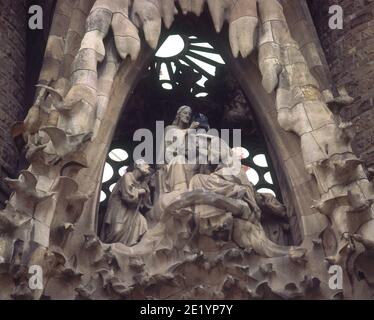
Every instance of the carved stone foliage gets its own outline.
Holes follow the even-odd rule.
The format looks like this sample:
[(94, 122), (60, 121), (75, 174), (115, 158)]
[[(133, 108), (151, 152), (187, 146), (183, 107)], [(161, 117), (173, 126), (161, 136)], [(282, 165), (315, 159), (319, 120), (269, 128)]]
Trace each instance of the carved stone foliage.
[[(13, 193), (5, 209), (0, 214), (0, 280), (3, 298), (50, 298), (81, 299), (191, 298), (198, 299), (331, 298), (335, 297), (356, 298), (370, 296), (371, 272), (374, 227), (372, 206), (374, 192), (351, 148), (347, 125), (338, 121), (326, 104), (349, 104), (343, 93), (335, 97), (322, 93), (318, 81), (314, 78), (297, 42), (292, 38), (281, 4), (276, 0), (178, 0), (60, 0), (57, 4), (36, 98), (21, 128), (21, 134), (26, 144), (26, 156), (30, 166), (15, 179), (6, 180)], [(159, 173), (161, 182), (167, 182), (167, 188), (161, 190), (151, 214), (154, 224), (133, 247), (122, 242), (104, 243), (98, 237), (96, 229), (98, 191), (106, 154), (122, 105), (151, 53), (157, 46), (163, 21), (168, 29), (179, 12), (200, 15), (207, 6), (216, 31), (220, 32), (226, 20), (229, 24), (229, 40), (233, 55), (237, 57), (256, 59), (267, 93), (275, 92), (275, 107), (280, 127), (300, 137), (304, 166), (316, 181), (320, 195), (313, 208), (326, 217), (328, 222), (318, 238), (305, 237), (302, 246), (297, 248), (277, 245), (268, 239), (260, 222), (261, 207), (269, 206), (269, 201), (259, 199), (251, 186), (240, 180), (240, 176), (223, 174), (219, 170), (211, 170), (209, 174), (193, 175), (192, 179), (180, 182), (186, 172), (178, 160), (167, 165)], [(340, 264), (348, 276), (345, 289), (338, 293), (328, 287), (328, 264)], [(27, 285), (27, 266), (38, 265), (43, 267), (46, 287), (32, 291)], [(117, 209), (133, 216), (138, 210), (129, 210), (129, 199)], [(320, 223), (307, 215), (303, 221), (305, 229)], [(125, 188), (132, 181), (125, 181)]]

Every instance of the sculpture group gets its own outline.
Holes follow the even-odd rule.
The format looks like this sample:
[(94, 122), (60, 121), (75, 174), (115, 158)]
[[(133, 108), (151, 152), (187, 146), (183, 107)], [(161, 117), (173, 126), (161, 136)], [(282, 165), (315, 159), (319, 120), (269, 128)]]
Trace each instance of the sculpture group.
[[(183, 154), (178, 154), (168, 163), (162, 166), (153, 174), (157, 176), (156, 194), (152, 198), (157, 200), (152, 206), (150, 202), (150, 192), (145, 180), (150, 173), (150, 167), (142, 160), (136, 160), (133, 171), (125, 173), (118, 182), (111, 195), (104, 221), (103, 242), (123, 244), (131, 248), (131, 254), (136, 256), (138, 247), (142, 248), (140, 252), (144, 254), (144, 243), (150, 253), (158, 248), (148, 244), (149, 239), (162, 243), (163, 238), (172, 237), (171, 250), (175, 247), (181, 249), (195, 242), (199, 236), (206, 236), (218, 241), (234, 242), (243, 249), (252, 249), (261, 256), (268, 257), (285, 256), (298, 253), (302, 258), (306, 250), (279, 246), (268, 239), (261, 224), (261, 207), (279, 216), (285, 215), (286, 209), (270, 194), (258, 194), (249, 180), (240, 164), (240, 160), (227, 145), (218, 137), (205, 134), (201, 131), (197, 135), (210, 140), (205, 145), (206, 149), (199, 148), (198, 152), (208, 156), (212, 160), (212, 154), (218, 154), (221, 162), (217, 164), (210, 163), (187, 163), (188, 149), (183, 149)], [(191, 123), (192, 109), (187, 106), (181, 106), (178, 111), (174, 123), (166, 128), (166, 137), (171, 140), (165, 142), (166, 147), (170, 142), (188, 139), (188, 134), (195, 134), (189, 129), (201, 127), (199, 122)], [(183, 226), (167, 229), (164, 221), (183, 216)], [(147, 207), (148, 211), (143, 213), (152, 220), (154, 228), (149, 230), (147, 220), (140, 212), (141, 207)], [(180, 232), (184, 232), (182, 241), (175, 236)], [(187, 228), (192, 221), (193, 227)], [(211, 141), (220, 140), (216, 144)], [(157, 233), (163, 228), (163, 233)]]
[[(317, 298), (349, 298), (370, 297), (374, 280), (371, 266), (374, 241), (373, 188), (350, 146), (350, 127), (329, 109), (352, 102), (341, 90), (335, 93), (320, 84), (328, 79), (318, 67), (312, 72), (315, 56), (292, 37), (282, 4), (288, 7), (290, 0), (195, 0), (60, 0), (57, 4), (35, 101), (24, 122), (15, 127), (13, 134), (24, 140), (26, 158), (30, 166), (15, 179), (8, 179), (7, 183), (13, 192), (4, 210), (0, 211), (0, 298), (109, 299), (181, 298), (206, 299)], [(296, 152), (300, 163), (289, 186), (292, 201), (300, 186), (316, 196), (314, 206), (298, 214), (304, 238), (301, 247), (287, 247), (272, 242), (267, 237), (260, 217), (265, 210), (283, 218), (286, 210), (271, 196), (257, 193), (237, 166), (230, 148), (211, 148), (217, 138), (199, 135), (211, 142), (198, 152), (219, 155), (221, 163), (185, 164), (183, 152), (161, 167), (154, 168), (153, 176), (149, 177), (149, 165), (137, 161), (114, 188), (99, 236), (97, 208), (102, 173), (111, 140), (124, 103), (135, 86), (141, 71), (147, 67), (160, 36), (162, 21), (169, 29), (180, 7), (183, 14), (191, 13), (201, 16), (206, 3), (216, 31), (220, 32), (225, 21), (229, 23), (229, 43), (234, 58), (240, 55), (255, 61), (264, 89), (269, 93), (275, 92), (275, 98), (268, 96), (280, 127), (300, 137), (300, 147), (281, 159), (283, 166)], [(191, 129), (207, 127), (203, 122), (191, 122), (191, 110), (184, 106), (178, 111), (175, 121), (166, 131), (175, 133), (177, 139), (183, 139)], [(328, 287), (328, 267), (331, 263), (344, 267), (345, 289), (337, 292)], [(44, 269), (45, 285), (44, 289), (32, 290), (28, 287), (28, 266), (39, 265)], [(304, 184), (297, 179), (306, 170), (311, 183)], [(147, 183), (150, 178), (155, 179), (156, 190), (151, 194)], [(141, 30), (148, 45), (141, 43)], [(300, 1), (292, 1), (298, 7)]]

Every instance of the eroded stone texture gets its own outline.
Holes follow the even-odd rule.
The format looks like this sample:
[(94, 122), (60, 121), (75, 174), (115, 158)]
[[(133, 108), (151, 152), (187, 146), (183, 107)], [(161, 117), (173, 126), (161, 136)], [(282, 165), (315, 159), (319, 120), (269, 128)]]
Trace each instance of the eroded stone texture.
[[(175, 158), (160, 174), (160, 181), (168, 182), (169, 188), (162, 191), (153, 207), (154, 226), (148, 230), (137, 244), (130, 247), (123, 243), (104, 243), (98, 239), (96, 227), (96, 210), (103, 167), (115, 126), (123, 105), (157, 44), (163, 20), (169, 27), (176, 13), (174, 5), (166, 0), (134, 0), (130, 9), (128, 0), (58, 1), (48, 44), (37, 97), (23, 125), (22, 137), (27, 144), (26, 156), (31, 166), (16, 179), (8, 179), (7, 183), (14, 192), (7, 206), (0, 214), (0, 261), (2, 268), (1, 281), (6, 284), (1, 294), (6, 298), (25, 298), (38, 299), (42, 297), (73, 299), (118, 298), (215, 298), (257, 299), (264, 298), (333, 298), (338, 294), (329, 288), (327, 268), (331, 264), (340, 264), (350, 280), (338, 296), (348, 298), (370, 297), (373, 238), (373, 189), (350, 145), (349, 125), (331, 112), (327, 104), (337, 107), (351, 103), (342, 89), (330, 99), (323, 92), (328, 86), (320, 86), (327, 76), (322, 72), (319, 80), (311, 72), (313, 61), (308, 60), (308, 51), (303, 54), (300, 41), (293, 40), (281, 3), (276, 0), (206, 1), (216, 32), (220, 31), (225, 21), (229, 22), (229, 41), (234, 57), (240, 54), (246, 59), (256, 47), (259, 56), (252, 55), (261, 73), (263, 87), (270, 94), (275, 92), (274, 112), (281, 127), (300, 138), (300, 147), (295, 154), (298, 160), (295, 170), (302, 168), (312, 177), (319, 196), (313, 207), (301, 213), (304, 241), (300, 247), (286, 247), (274, 243), (267, 238), (259, 219), (261, 212), (256, 206), (267, 207), (271, 202), (258, 198), (249, 185), (240, 178), (240, 173), (221, 173), (219, 167), (204, 175), (194, 175), (188, 182), (184, 164)], [(31, 291), (27, 286), (27, 268), (31, 265), (42, 265), (48, 284), (44, 290)], [(205, 1), (181, 1), (182, 11), (200, 14)], [(172, 128), (182, 134), (190, 127), (181, 114), (179, 119)], [(366, 281), (358, 284), (357, 268)], [(301, 185), (307, 193), (312, 188), (306, 183)]]

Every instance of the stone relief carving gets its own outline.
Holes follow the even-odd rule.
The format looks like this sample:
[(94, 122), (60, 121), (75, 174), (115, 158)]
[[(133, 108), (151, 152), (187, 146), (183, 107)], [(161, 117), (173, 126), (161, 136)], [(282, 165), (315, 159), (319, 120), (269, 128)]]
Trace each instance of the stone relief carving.
[[(0, 214), (0, 261), (3, 280), (15, 286), (6, 285), (1, 297), (40, 299), (42, 295), (54, 298), (112, 298), (116, 299), (145, 298), (239, 298), (243, 299), (315, 297), (326, 298), (339, 295), (328, 287), (328, 276), (321, 260), (342, 265), (353, 280), (355, 268), (364, 266), (372, 249), (374, 224), (372, 207), (373, 189), (350, 146), (350, 137), (337, 124), (317, 81), (313, 77), (296, 41), (292, 39), (281, 4), (277, 0), (197, 1), (178, 0), (184, 15), (190, 12), (200, 16), (206, 2), (216, 30), (220, 32), (225, 21), (229, 22), (229, 38), (233, 56), (247, 58), (254, 50), (258, 49), (258, 64), (266, 91), (276, 94), (276, 109), (280, 126), (300, 137), (304, 166), (317, 182), (321, 198), (316, 200), (315, 209), (328, 219), (330, 225), (322, 230), (321, 241), (304, 237), (303, 249), (280, 246), (268, 240), (259, 221), (261, 210), (269, 204), (269, 200), (259, 198), (251, 187), (236, 177), (221, 176), (219, 169), (204, 175), (196, 175), (181, 188), (177, 188), (179, 174), (185, 170), (178, 162), (168, 166), (166, 173), (172, 192), (161, 194), (156, 208), (159, 220), (153, 228), (148, 230), (136, 245), (133, 240), (112, 237), (107, 240), (123, 240), (113, 244), (101, 242), (93, 229), (100, 174), (104, 159), (96, 159), (98, 150), (105, 151), (111, 135), (99, 135), (104, 126), (110, 133), (116, 122), (108, 117), (119, 114), (109, 105), (119, 67), (129, 70), (133, 61), (140, 59), (142, 50), (140, 31), (151, 48), (156, 48), (161, 31), (162, 20), (168, 29), (179, 12), (173, 0), (78, 0), (68, 2), (58, 1), (55, 17), (47, 48), (36, 101), (30, 110), (22, 127), (22, 135), (27, 145), (27, 158), (31, 166), (21, 173), (18, 179), (7, 181), (14, 192), (6, 207)], [(47, 270), (48, 286), (43, 290), (30, 291), (27, 287), (27, 267), (37, 264)], [(356, 282), (352, 280), (338, 297), (370, 297), (370, 287), (353, 290)], [(129, 208), (112, 200), (112, 205), (121, 211), (130, 214)], [(141, 216), (133, 214), (139, 218), (136, 224), (144, 226), (138, 232), (139, 237), (146, 228)], [(320, 222), (305, 218), (306, 227)], [(131, 74), (124, 72), (121, 79), (125, 84)], [(133, 182), (125, 181), (125, 186), (137, 183), (135, 176)], [(115, 233), (121, 231), (110, 221)], [(342, 97), (334, 97), (338, 103)], [(205, 216), (212, 210), (213, 216)], [(209, 189), (201, 193), (200, 188)]]
[[(191, 216), (186, 222), (192, 220), (195, 224), (186, 238), (190, 240), (197, 234), (228, 242), (234, 240), (244, 248), (253, 249), (263, 257), (287, 256), (291, 248), (283, 247), (271, 242), (266, 236), (260, 222), (261, 216), (260, 206), (264, 209), (281, 216), (285, 216), (285, 209), (271, 194), (258, 194), (242, 170), (237, 173), (226, 164), (222, 163), (218, 165), (216, 169), (208, 173), (202, 174), (198, 164), (191, 167), (186, 161), (187, 149), (185, 154), (176, 157), (166, 165), (166, 172), (160, 174), (160, 187), (167, 185), (162, 192), (155, 190), (159, 193), (158, 200), (159, 204), (154, 205), (160, 209), (160, 222), (154, 229), (163, 228), (167, 234), (180, 232), (180, 227), (166, 230), (163, 225), (167, 215), (176, 216)], [(108, 243), (123, 243), (128, 247), (132, 247), (132, 253), (136, 255), (137, 247), (145, 246), (141, 240), (138, 246), (133, 247), (145, 233), (144, 242), (150, 237), (146, 232), (147, 221), (139, 212), (139, 206), (145, 204), (143, 199), (140, 195), (149, 197), (149, 190), (147, 185), (139, 183), (131, 172), (125, 174), (114, 189), (109, 202), (108, 210), (104, 219), (104, 227), (109, 226), (110, 230), (103, 239)], [(173, 125), (167, 127), (166, 131), (175, 130), (169, 135), (170, 141), (176, 141), (172, 137), (186, 137), (188, 130), (180, 127), (189, 127), (191, 119), (191, 108), (183, 105), (178, 111)], [(206, 149), (220, 147), (212, 153), (221, 153), (221, 158), (230, 157), (234, 160), (229, 147), (222, 141), (214, 145), (213, 140), (219, 138), (204, 134), (211, 141), (206, 145)], [(135, 173), (139, 176), (148, 174), (149, 166), (142, 164)], [(176, 246), (182, 251), (183, 247), (174, 239), (169, 250)], [(210, 167), (214, 167), (213, 163), (208, 163), (203, 167), (207, 173)], [(208, 154), (212, 150), (204, 150), (200, 147), (198, 151), (203, 154)], [(199, 123), (193, 122), (191, 127), (200, 127)], [(190, 229), (185, 225), (182, 230)], [(305, 250), (299, 249), (302, 255)], [(166, 237), (161, 233), (158, 237)], [(152, 241), (157, 237), (153, 234)], [(123, 205), (127, 206), (125, 213)], [(150, 229), (149, 234), (155, 233)], [(246, 238), (245, 234), (252, 235)]]

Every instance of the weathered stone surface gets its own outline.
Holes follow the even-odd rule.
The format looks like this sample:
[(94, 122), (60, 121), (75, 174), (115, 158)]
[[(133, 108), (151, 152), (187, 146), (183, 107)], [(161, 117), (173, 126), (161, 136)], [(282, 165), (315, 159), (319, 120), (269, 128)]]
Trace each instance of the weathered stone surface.
[(13, 124), (24, 116), (26, 67), (26, 32), (24, 25), (26, 18), (26, 8), (23, 1), (16, 2), (12, 1), (2, 1), (0, 5), (0, 39), (2, 44), (0, 51), (0, 146), (0, 175), (1, 179), (0, 186), (0, 202), (4, 204), (4, 200), (9, 196), (9, 191), (3, 181), (6, 176), (15, 176), (17, 169), (17, 161), (13, 160), (20, 157), (11, 136), (10, 129)]
[[(286, 208), (274, 200), (261, 198), (239, 173), (224, 173), (225, 165), (205, 174), (196, 174), (188, 181), (183, 163), (177, 159), (158, 171), (161, 182), (168, 182), (159, 190), (152, 208), (153, 227), (134, 236), (129, 243), (121, 238), (98, 240), (96, 227), (100, 179), (111, 139), (123, 105), (152, 55), (151, 50), (141, 43), (137, 28), (142, 28), (146, 41), (151, 48), (156, 48), (160, 34), (162, 18), (167, 26), (174, 20), (175, 7), (170, 1), (135, 0), (129, 12), (129, 1), (97, 0), (84, 7), (83, 15), (73, 14), (84, 4), (78, 0), (57, 7), (37, 98), (20, 130), (25, 143), (30, 167), (20, 173), (18, 179), (7, 179), (8, 187), (14, 191), (6, 207), (0, 214), (0, 263), (23, 269), (32, 264), (42, 266), (49, 281), (44, 293), (55, 299), (108, 299), (181, 298), (208, 299), (330, 298), (334, 294), (328, 286), (328, 275), (322, 262), (342, 265), (352, 281), (340, 294), (346, 298), (370, 297), (372, 293), (369, 285), (356, 286), (360, 280), (346, 265), (349, 260), (354, 265), (362, 254), (370, 254), (373, 248), (373, 213), (374, 191), (350, 145), (349, 124), (343, 122), (329, 110), (326, 102), (331, 102), (331, 108), (351, 103), (341, 89), (332, 101), (325, 101), (329, 88), (320, 84), (328, 78), (321, 70), (321, 79), (313, 77), (312, 68), (321, 66), (315, 46), (306, 47), (313, 36), (293, 40), (289, 20), (296, 25), (306, 17), (298, 7), (292, 7), (297, 14), (287, 20), (280, 2), (276, 0), (240, 1), (207, 1), (216, 31), (220, 31), (225, 21), (229, 21), (229, 39), (233, 54), (245, 57), (257, 46), (260, 56), (250, 56), (256, 68), (251, 76), (244, 75), (243, 86), (247, 93), (256, 90), (262, 93), (252, 94), (261, 120), (295, 134), (301, 145), (290, 139), (290, 147), (286, 145), (286, 135), (278, 137), (274, 128), (266, 129), (277, 153), (278, 171), (282, 173)], [(296, 209), (304, 211), (291, 215), (299, 217), (303, 240), (300, 246), (290, 247), (276, 244), (267, 238), (260, 215), (267, 210), (281, 219), (286, 219), (286, 209), (291, 211)], [(4, 298), (22, 298), (39, 299), (43, 292), (28, 290), (26, 272), (21, 272), (15, 280), (10, 268), (4, 280), (0, 277)], [(191, 123), (191, 110), (183, 105), (171, 127), (182, 135), (196, 124)], [(77, 47), (84, 21), (70, 23), (72, 19), (80, 19), (86, 15), (88, 23), (73, 65), (72, 75), (66, 69)], [(204, 1), (181, 1), (182, 11), (200, 14)], [(369, 21), (370, 13), (350, 17), (352, 30)], [(137, 212), (141, 197), (134, 197), (135, 210), (125, 210), (125, 216)], [(72, 42), (64, 40), (71, 30), (77, 31), (77, 38)], [(116, 218), (116, 212), (124, 209), (120, 201), (109, 216)], [(369, 255), (369, 259), (359, 262), (366, 267), (374, 262)], [(139, 224), (124, 224), (126, 232)], [(316, 199), (305, 199), (301, 193), (308, 193)], [(142, 187), (136, 186), (134, 193), (141, 194)], [(227, 152), (221, 154), (229, 158), (230, 150), (227, 146)], [(128, 209), (132, 200), (128, 198), (125, 203)], [(186, 287), (185, 293), (180, 293), (180, 287)]]
[(345, 86), (350, 96), (355, 99), (353, 103), (341, 110), (341, 114), (345, 120), (354, 122), (356, 134), (352, 144), (353, 149), (358, 156), (361, 156), (369, 169), (373, 166), (374, 159), (371, 152), (372, 146), (372, 135), (371, 128), (373, 125), (373, 99), (374, 93), (373, 89), (374, 67), (372, 63), (374, 55), (374, 47), (373, 43), (374, 31), (373, 19), (374, 15), (374, 3), (371, 1), (358, 1), (354, 2), (342, 0), (337, 3), (343, 8), (344, 16), (344, 21), (343, 30), (331, 30), (328, 25), (329, 18), (328, 11), (329, 6), (338, 2), (334, 1), (310, 1), (311, 10), (322, 46), (331, 70), (332, 77), (336, 86), (339, 87)]

